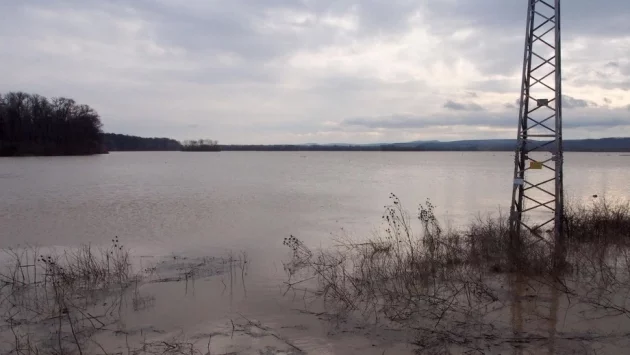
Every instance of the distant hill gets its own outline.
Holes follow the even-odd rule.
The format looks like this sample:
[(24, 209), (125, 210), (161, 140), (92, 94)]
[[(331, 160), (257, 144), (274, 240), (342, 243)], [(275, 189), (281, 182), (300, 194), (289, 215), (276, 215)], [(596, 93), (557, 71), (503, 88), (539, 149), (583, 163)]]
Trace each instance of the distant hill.
[(516, 145), (516, 141), (513, 139), (499, 139), (495, 140), (466, 140), (446, 142), (435, 141), (399, 143), (387, 145), (385, 146), (411, 148), (416, 150), (439, 151), (448, 151), (452, 150), (463, 151), (498, 151), (507, 150), (511, 151), (515, 149)]
[(110, 133), (103, 133), (103, 142), (107, 150), (112, 151), (178, 151), (182, 149), (181, 145), (178, 141), (168, 138), (147, 138), (135, 136)]
[(613, 152), (630, 152), (630, 138), (605, 138), (601, 139), (575, 140), (565, 140), (564, 143), (565, 150), (570, 151), (590, 151)]
[[(406, 144), (401, 145), (415, 150), (434, 151), (513, 151), (516, 146), (516, 140), (504, 139), (498, 139), (496, 140), (467, 140), (448, 142), (425, 142)], [(602, 139), (570, 140), (564, 140), (563, 144), (565, 151), (604, 152), (626, 152), (630, 151), (630, 138), (604, 138)], [(539, 141), (534, 144), (541, 144), (545, 141)], [(399, 146), (395, 144), (392, 146)]]
[[(400, 143), (372, 144), (365, 145), (341, 144), (330, 144), (320, 145), (316, 144), (300, 145), (221, 145), (222, 150), (227, 151), (233, 150), (242, 151), (514, 151), (516, 146), (516, 139), (496, 139), (494, 140), (466, 140), (445, 142), (437, 141), (419, 141)], [(601, 138), (603, 139), (564, 140), (565, 151), (595, 152), (630, 152), (630, 138)], [(538, 145), (544, 142), (533, 142)]]

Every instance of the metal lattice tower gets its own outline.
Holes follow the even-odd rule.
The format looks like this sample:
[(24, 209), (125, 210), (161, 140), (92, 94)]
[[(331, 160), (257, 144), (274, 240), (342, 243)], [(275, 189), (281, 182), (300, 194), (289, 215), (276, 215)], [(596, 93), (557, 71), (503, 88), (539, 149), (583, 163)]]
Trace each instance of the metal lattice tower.
[(524, 55), (517, 142), (511, 210), (511, 221), (512, 241), (520, 243), (522, 231), (526, 230), (542, 238), (546, 232), (552, 231), (555, 239), (556, 251), (561, 251), (563, 231), (563, 168), (561, 59), (560, 0), (528, 0), (526, 35)]

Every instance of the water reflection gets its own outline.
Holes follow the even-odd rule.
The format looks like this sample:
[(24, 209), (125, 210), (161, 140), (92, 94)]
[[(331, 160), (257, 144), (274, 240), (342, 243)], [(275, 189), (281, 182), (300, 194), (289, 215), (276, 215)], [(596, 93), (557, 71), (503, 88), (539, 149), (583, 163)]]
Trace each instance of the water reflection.
[(549, 338), (548, 349), (547, 353), (550, 355), (555, 354), (555, 348), (556, 334), (558, 323), (558, 317), (560, 298), (560, 292), (558, 287), (551, 287), (551, 299), (550, 314), (548, 320), (548, 328)]
[[(507, 279), (509, 283), (511, 296), (510, 311), (512, 333), (515, 338), (513, 344), (513, 354), (518, 355), (531, 352), (532, 347), (536, 349), (540, 348), (536, 343), (546, 344), (546, 354), (556, 354), (556, 340), (561, 297), (564, 293), (560, 290), (562, 285), (553, 283), (541, 282), (519, 275), (509, 275)], [(544, 347), (540, 347), (541, 352)]]
[(509, 275), (508, 277), (510, 289), (512, 295), (511, 306), (511, 322), (513, 335), (516, 341), (514, 342), (513, 349), (513, 355), (523, 355), (523, 349), (521, 344), (518, 344), (522, 341), (523, 329), (523, 303), (522, 303), (524, 295), (525, 285), (522, 275)]

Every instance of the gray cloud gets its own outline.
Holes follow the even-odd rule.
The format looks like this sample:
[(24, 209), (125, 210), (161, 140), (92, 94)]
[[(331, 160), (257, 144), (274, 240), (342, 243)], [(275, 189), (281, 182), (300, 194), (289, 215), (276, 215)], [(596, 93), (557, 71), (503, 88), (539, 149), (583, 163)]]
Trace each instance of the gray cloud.
[(444, 103), (443, 107), (450, 110), (461, 111), (483, 111), (484, 109), (483, 107), (477, 104), (473, 103), (463, 103), (457, 102), (450, 100), (449, 100), (445, 103)]
[(518, 106), (516, 104), (512, 103), (506, 103), (502, 106), (505, 108), (510, 109), (516, 109)]
[(576, 108), (580, 108), (595, 107), (599, 106), (595, 102), (587, 100), (579, 99), (566, 95), (562, 95), (562, 99), (563, 108), (571, 109)]
[[(484, 74), (514, 74), (522, 68), (523, 39), (525, 28), (526, 3), (514, 1), (480, 0), (475, 1), (456, 0), (452, 1), (434, 1), (426, 5), (430, 18), (437, 19), (429, 22), (430, 28), (442, 37), (452, 34), (455, 29), (467, 28), (473, 31), (467, 36), (458, 40), (448, 39), (448, 45), (457, 47), (464, 57), (474, 62)], [(609, 0), (602, 4), (588, 0), (572, 0), (568, 5), (564, 4), (562, 18), (564, 43), (580, 39), (615, 39), (623, 40), (630, 31), (630, 2), (623, 0)], [(599, 55), (591, 46), (581, 46), (579, 51), (583, 52), (582, 60), (588, 62)], [(544, 11), (544, 6), (540, 5)]]
[(608, 117), (594, 118), (592, 117), (574, 118), (573, 117), (569, 120), (565, 119), (563, 122), (563, 127), (569, 129), (586, 128), (584, 127), (593, 128), (601, 128), (622, 127), (626, 127), (630, 126), (630, 120), (622, 118)]
[(480, 80), (474, 81), (469, 84), (469, 88), (485, 93), (505, 93), (518, 92), (518, 88), (520, 87), (520, 77), (518, 81), (513, 78), (488, 78), (490, 79)]
[(395, 115), (376, 117), (363, 117), (349, 118), (342, 121), (342, 126), (358, 126), (373, 129), (414, 129), (432, 127), (460, 125), (467, 126), (480, 126), (482, 125), (500, 127), (505, 127), (514, 122), (512, 118), (501, 117), (497, 118), (478, 116), (440, 116), (428, 117), (413, 115), (393, 114)]
[[(610, 90), (615, 89), (630, 90), (630, 61), (625, 59), (614, 61), (613, 62), (599, 63), (595, 60), (594, 63), (586, 62), (581, 65), (571, 68), (567, 71), (566, 80), (570, 85), (581, 87), (588, 86), (594, 86)], [(596, 52), (600, 49), (592, 49)]]
[[(454, 126), (467, 126), (499, 128), (514, 128), (516, 131), (517, 118), (513, 113), (505, 112), (505, 113), (488, 115), (470, 114), (459, 115), (455, 116), (451, 115), (443, 115), (427, 116), (408, 114), (395, 114), (383, 116), (367, 117), (358, 117), (343, 119), (340, 126), (357, 126), (370, 129), (420, 129), (433, 127)], [(597, 116), (584, 112), (573, 113), (570, 117), (565, 118), (563, 123), (565, 128), (570, 129), (575, 129), (588, 127), (593, 128), (624, 127), (630, 127), (630, 118), (620, 110), (608, 110), (601, 113)], [(630, 104), (627, 109), (630, 110)]]
[(612, 90), (619, 89), (625, 91), (630, 91), (630, 78), (625, 80), (618, 80), (612, 81), (602, 80), (582, 79), (578, 79), (571, 81), (571, 84), (577, 87), (597, 87), (608, 90)]
[[(449, 1), (431, 2), (428, 6), (432, 14), (445, 20), (435, 22), (434, 27), (446, 30), (455, 23), (464, 23), (470, 26), (505, 31), (519, 31), (524, 33), (526, 3), (521, 2), (488, 0), (462, 1)], [(574, 0), (563, 6), (563, 22), (565, 36), (582, 35), (621, 35), (630, 32), (630, 24), (627, 20), (630, 12), (630, 3), (624, 0), (611, 0), (604, 2), (595, 2), (587, 0)]]
[[(563, 95), (563, 108), (567, 109), (590, 108), (595, 108), (599, 106), (596, 102), (588, 100), (580, 99), (572, 97), (568, 95)], [(504, 106), (506, 108), (518, 108), (520, 104), (520, 99), (516, 99), (513, 103), (505, 103)], [(604, 102), (608, 104), (612, 102), (609, 98), (604, 98)]]

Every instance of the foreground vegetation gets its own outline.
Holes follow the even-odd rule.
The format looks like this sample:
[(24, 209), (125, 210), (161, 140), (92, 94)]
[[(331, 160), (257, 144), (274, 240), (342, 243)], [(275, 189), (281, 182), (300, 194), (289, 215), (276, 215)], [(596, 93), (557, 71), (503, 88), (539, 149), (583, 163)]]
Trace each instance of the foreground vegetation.
[[(328, 312), (338, 317), (354, 317), (407, 331), (422, 351), (433, 353), (467, 352), (480, 353), (517, 345), (522, 348), (526, 342), (549, 344), (559, 338), (567, 343), (626, 339), (630, 331), (630, 323), (618, 323), (618, 332), (608, 332), (604, 325), (583, 325), (584, 329), (565, 325), (562, 333), (550, 320), (558, 318), (560, 312), (583, 321), (613, 319), (630, 317), (629, 299), (630, 287), (630, 206), (625, 203), (615, 204), (602, 200), (590, 206), (571, 206), (567, 209), (566, 262), (562, 271), (554, 267), (554, 247), (551, 236), (523, 235), (518, 250), (511, 250), (509, 221), (505, 216), (480, 218), (465, 228), (458, 230), (444, 228), (435, 217), (434, 207), (429, 201), (420, 206), (417, 217), (421, 231), (418, 235), (412, 231), (413, 220), (396, 196), (392, 195), (383, 217), (384, 231), (367, 240), (353, 240), (347, 237), (339, 238), (337, 248), (313, 251), (293, 235), (284, 242), (291, 250), (292, 257), (285, 265), (289, 278), (286, 287), (312, 293), (324, 301)], [(314, 286), (305, 289), (304, 284), (317, 280)]]
[(86, 105), (77, 104), (74, 100), (66, 98), (58, 98), (48, 99), (36, 94), (29, 94), (22, 92), (10, 92), (5, 94), (0, 94), (0, 156), (47, 155), (80, 155), (97, 154), (103, 151), (101, 131), (102, 126), (98, 113)]
[[(525, 235), (520, 250), (511, 250), (508, 222), (503, 216), (479, 218), (463, 229), (444, 228), (436, 218), (430, 201), (420, 206), (417, 218), (413, 218), (393, 195), (383, 217), (384, 231), (367, 240), (338, 239), (338, 246), (324, 250), (312, 250), (296, 237), (284, 239), (292, 258), (284, 265), (289, 275), (287, 287), (324, 302), (327, 319), (356, 319), (405, 333), (422, 353), (495, 353), (537, 345), (530, 353), (540, 353), (543, 345), (546, 353), (587, 353), (597, 345), (597, 353), (617, 353), (630, 343), (630, 242), (630, 205), (602, 200), (587, 206), (574, 205), (567, 208), (567, 228), (566, 267), (559, 273), (551, 259), (554, 247), (546, 236)], [(87, 245), (59, 252), (26, 248), (4, 250), (0, 267), (0, 354), (113, 354), (117, 353), (142, 354), (210, 354), (210, 340), (221, 336), (227, 341), (236, 332), (259, 334), (263, 330), (300, 354), (300, 349), (286, 338), (241, 315), (245, 323), (232, 323), (231, 332), (208, 334), (201, 349), (185, 338), (176, 341), (148, 339), (141, 333), (127, 333), (120, 314), (149, 308), (156, 298), (139, 290), (138, 284), (148, 275), (158, 276), (152, 282), (186, 282), (186, 287), (198, 277), (226, 274), (223, 286), (231, 291), (238, 275), (243, 284), (249, 263), (247, 255), (186, 260), (176, 265), (151, 265), (140, 274), (133, 271), (128, 250), (115, 237), (108, 248), (98, 249)], [(98, 338), (104, 333), (119, 335), (119, 339)], [(612, 350), (601, 349), (610, 343), (616, 343)], [(420, 233), (413, 233), (413, 227), (420, 227)], [(512, 262), (517, 255), (519, 264)]]

